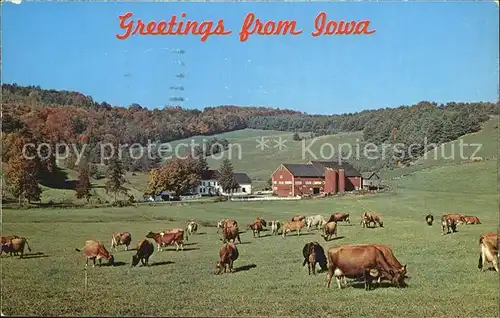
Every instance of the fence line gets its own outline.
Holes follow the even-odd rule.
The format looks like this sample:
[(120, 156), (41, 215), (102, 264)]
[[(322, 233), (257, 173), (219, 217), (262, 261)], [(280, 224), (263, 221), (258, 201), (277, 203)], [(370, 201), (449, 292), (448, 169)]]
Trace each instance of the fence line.
[(291, 200), (300, 200), (303, 198), (299, 197), (277, 197), (269, 196), (267, 197), (249, 197), (235, 198), (231, 198), (231, 201), (272, 201)]

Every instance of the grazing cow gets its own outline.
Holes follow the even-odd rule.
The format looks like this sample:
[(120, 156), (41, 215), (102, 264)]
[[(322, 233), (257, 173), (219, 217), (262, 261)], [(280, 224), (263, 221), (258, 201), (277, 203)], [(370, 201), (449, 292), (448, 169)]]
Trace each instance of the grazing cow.
[(443, 231), (442, 235), (449, 234), (453, 232), (456, 232), (457, 220), (454, 216), (448, 215), (443, 215), (441, 218), (442, 231)]
[(233, 267), (234, 261), (238, 259), (239, 254), (238, 250), (235, 244), (233, 243), (226, 243), (220, 248), (219, 253), (220, 259), (216, 264), (216, 270), (215, 274), (217, 275), (220, 274), (223, 269), (225, 274), (227, 269), (228, 268), (230, 272), (233, 272)]
[(193, 234), (197, 233), (198, 225), (196, 222), (192, 221), (190, 221), (187, 226), (187, 228), (186, 230), (189, 235), (193, 235)]
[(237, 226), (231, 226), (229, 227), (224, 227), (222, 231), (222, 236), (221, 241), (222, 239), (223, 243), (230, 242), (230, 240), (233, 240), (233, 243), (235, 243), (237, 239), (240, 244), (241, 242), (241, 240), (239, 234), (239, 230)]
[(259, 236), (260, 238), (260, 233), (263, 229), (263, 226), (260, 220), (257, 220), (253, 223), (249, 225), (248, 225), (247, 229), (251, 229), (253, 233), (253, 237), (255, 238), (257, 233), (258, 238)]
[(331, 247), (328, 251), (328, 256), (329, 264), (327, 278), (327, 287), (329, 288), (333, 276), (335, 276), (340, 290), (342, 287), (341, 280), (347, 278), (359, 278), (364, 277), (365, 281), (365, 290), (370, 290), (373, 278), (382, 275), (389, 278), (389, 280), (399, 288), (406, 285), (404, 281), (405, 276), (402, 270), (393, 267), (389, 264), (381, 250), (372, 245), (367, 245), (363, 246), (357, 245), (347, 245), (338, 247)]
[(371, 223), (373, 223), (373, 227), (375, 227), (378, 223), (379, 227), (383, 227), (383, 223), (380, 218), (376, 213), (372, 212), (367, 213), (367, 212), (362, 213), (361, 222), (360, 224), (364, 227), (363, 228), (367, 227), (371, 227)]
[(283, 238), (284, 238), (287, 232), (295, 231), (296, 230), (297, 231), (297, 235), (300, 236), (300, 230), (305, 227), (305, 223), (303, 218), (302, 220), (298, 221), (288, 221), (284, 222), (283, 227), (282, 234)]
[(463, 223), (463, 216), (459, 214), (453, 213), (450, 213), (442, 215), (446, 217), (446, 218), (454, 220), (456, 225)]
[(167, 246), (173, 244), (177, 245), (176, 246), (176, 250), (177, 252), (180, 246), (182, 250), (184, 250), (183, 241), (184, 232), (177, 231), (173, 232), (168, 232), (166, 233), (162, 232), (163, 234), (162, 236), (161, 233), (155, 233), (150, 231), (146, 236), (146, 238), (150, 238), (154, 239), (158, 246), (158, 250), (161, 251), (163, 246)]
[[(1, 245), (7, 245), (11, 240), (15, 238), (19, 238), (20, 237), (16, 235), (13, 235), (9, 236), (2, 236), (1, 239)], [(17, 253), (10, 252), (10, 256), (19, 254), (16, 252)], [(3, 251), (4, 251), (2, 246), (2, 248), (0, 248), (0, 256)], [(7, 253), (7, 251), (4, 252)]]
[[(375, 247), (381, 251), (389, 265), (401, 271), (405, 276), (406, 278), (407, 270), (407, 265), (402, 265), (394, 255), (392, 249), (388, 246), (380, 244), (375, 244), (371, 243), (373, 244), (352, 244), (351, 246), (355, 245), (358, 246), (368, 246), (370, 245)], [(385, 279), (390, 280), (390, 278), (385, 276), (384, 276), (383, 272), (378, 278), (378, 283), (380, 283), (382, 279)]]
[(113, 249), (117, 252), (117, 246), (121, 245), (125, 245), (125, 250), (128, 250), (128, 246), (129, 246), (132, 240), (131, 235), (129, 232), (114, 232), (112, 233), (111, 246), (111, 252)]
[(498, 273), (499, 271), (499, 260), (498, 247), (500, 239), (500, 233), (488, 233), (480, 236), (479, 243), (480, 250), (481, 250), (479, 258), (478, 267), (481, 271), (485, 271), (485, 266), (484, 266), (486, 262), (491, 262)]
[(154, 250), (154, 245), (148, 240), (146, 239), (142, 239), (136, 246), (137, 253), (136, 254), (132, 256), (132, 262), (131, 267), (135, 267), (141, 260), (142, 265), (148, 266), (149, 257), (153, 254)]
[(93, 267), (95, 267), (95, 262), (97, 258), (99, 261), (99, 266), (103, 265), (102, 264), (102, 259), (107, 259), (109, 265), (114, 265), (114, 256), (107, 251), (103, 244), (98, 241), (92, 240), (87, 240), (84, 245), (85, 246), (81, 249), (74, 248), (78, 252), (84, 251), (83, 252), (86, 258), (86, 262), (85, 267), (89, 266), (88, 265), (88, 260), (91, 259), (93, 260)]
[(469, 225), (470, 224), (481, 224), (481, 223), (478, 217), (474, 216), (463, 216), (461, 222), (463, 224)]
[(307, 230), (310, 231), (310, 229), (313, 225), (314, 226), (318, 229), (319, 229), (327, 223), (322, 215), (316, 215), (314, 216), (310, 216), (305, 219), (306, 221)]
[(279, 235), (278, 231), (280, 228), (280, 222), (276, 220), (270, 222), (271, 226), (271, 230), (273, 235)]
[(327, 222), (323, 227), (323, 234), (321, 235), (324, 239), (325, 241), (329, 241), (332, 235), (335, 235), (333, 236), (337, 237), (337, 222)]
[[(305, 244), (302, 251), (303, 253), (304, 258), (303, 265), (304, 267), (308, 262), (310, 264), (309, 267), (309, 274), (310, 276), (311, 263), (309, 262), (312, 260), (309, 256), (313, 253), (311, 252), (314, 251), (314, 258), (316, 263), (320, 266), (321, 270), (325, 271), (328, 269), (327, 265), (327, 261), (323, 247), (317, 242), (310, 242), (306, 244)], [(311, 267), (313, 267), (313, 274), (315, 274), (315, 265)]]
[(349, 213), (346, 213), (338, 212), (333, 214), (332, 214), (329, 219), (328, 222), (346, 222), (350, 224), (350, 220)]
[(31, 249), (25, 237), (15, 237), (17, 238), (12, 238), (11, 240), (1, 244), (1, 251), (8, 253), (12, 256), (13, 254), (16, 255), (20, 252), (20, 258), (23, 258), (24, 254), (24, 246), (26, 245), (27, 247), (29, 252), (31, 252)]
[(434, 219), (434, 218), (432, 214), (428, 214), (425, 219), (428, 225), (431, 226), (432, 226)]

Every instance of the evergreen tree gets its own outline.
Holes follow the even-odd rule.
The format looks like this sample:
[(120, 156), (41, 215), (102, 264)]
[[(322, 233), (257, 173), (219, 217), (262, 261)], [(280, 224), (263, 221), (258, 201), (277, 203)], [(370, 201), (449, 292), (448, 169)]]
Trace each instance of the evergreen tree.
[(295, 141), (299, 141), (300, 139), (300, 137), (298, 133), (296, 131), (293, 136), (293, 140)]
[(88, 201), (90, 194), (91, 185), (90, 180), (90, 172), (89, 165), (85, 159), (78, 167), (78, 170), (79, 174), (77, 183), (76, 188), (76, 197), (79, 199), (84, 198)]
[(106, 176), (108, 180), (107, 180), (105, 185), (106, 193), (114, 193), (114, 198), (116, 204), (117, 201), (117, 196), (119, 193), (123, 194), (127, 194), (127, 189), (123, 186), (126, 182), (124, 177), (125, 171), (121, 162), (116, 151), (114, 155), (108, 162), (108, 167), (107, 171)]
[(220, 174), (219, 183), (223, 190), (225, 192), (229, 195), (230, 192), (238, 187), (238, 183), (236, 181), (234, 177), (233, 171), (233, 167), (229, 159), (225, 158), (223, 161), (221, 166), (219, 170)]

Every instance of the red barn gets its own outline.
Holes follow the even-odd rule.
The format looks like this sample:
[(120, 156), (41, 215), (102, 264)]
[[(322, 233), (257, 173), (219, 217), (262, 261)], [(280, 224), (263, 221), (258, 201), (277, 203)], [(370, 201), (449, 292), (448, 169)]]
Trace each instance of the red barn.
[(312, 161), (306, 164), (281, 164), (273, 173), (271, 177), (272, 181), (273, 193), (279, 196), (301, 196), (305, 194), (334, 193), (354, 190), (362, 188), (362, 178), (359, 172), (346, 162), (339, 164), (335, 162)]

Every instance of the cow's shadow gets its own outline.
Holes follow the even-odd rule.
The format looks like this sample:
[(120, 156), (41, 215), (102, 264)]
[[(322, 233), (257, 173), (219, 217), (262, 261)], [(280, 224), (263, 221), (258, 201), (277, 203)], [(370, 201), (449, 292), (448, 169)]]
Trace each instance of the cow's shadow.
[(245, 242), (238, 242), (235, 244), (239, 244), (243, 245), (247, 244), (251, 244), (253, 242), (247, 241), (243, 241)]
[(42, 252), (35, 252), (37, 253), (32, 253), (24, 254), (22, 258), (23, 259), (41, 258), (51, 257), (49, 255), (45, 254)]
[(126, 265), (126, 262), (121, 261), (118, 261), (114, 262), (112, 266), (115, 267), (123, 266)]
[(158, 262), (154, 262), (148, 265), (151, 266), (159, 266), (164, 265), (175, 264), (175, 262), (171, 261), (162, 261)]
[(191, 242), (193, 243), (188, 243), (182, 244), (185, 246), (197, 245), (199, 243), (195, 242)]
[(338, 240), (345, 238), (345, 236), (339, 236), (328, 239), (328, 240), (322, 235), (323, 238), (326, 242)]
[[(389, 282), (385, 282), (377, 283), (375, 280), (371, 285), (371, 290), (373, 290), (381, 288), (396, 288), (394, 285)], [(365, 282), (362, 278), (362, 280), (357, 280), (350, 282), (348, 282), (348, 286), (350, 286), (356, 289), (365, 289)]]
[(250, 265), (246, 265), (235, 268), (234, 270), (235, 274), (237, 272), (243, 271), (247, 271), (251, 269), (255, 268), (258, 266), (255, 264), (248, 264)]

